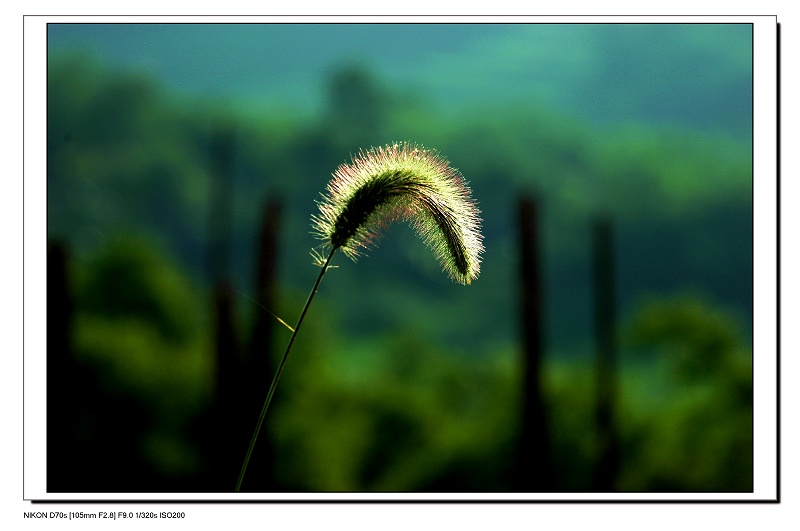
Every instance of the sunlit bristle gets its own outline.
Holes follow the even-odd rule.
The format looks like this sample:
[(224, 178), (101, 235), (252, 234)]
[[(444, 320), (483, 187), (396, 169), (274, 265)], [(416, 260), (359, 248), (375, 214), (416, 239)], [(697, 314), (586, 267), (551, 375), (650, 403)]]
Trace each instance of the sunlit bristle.
[(359, 152), (350, 163), (339, 166), (328, 185), (327, 194), (319, 204), (320, 213), (312, 218), (315, 231), (325, 244), (355, 259), (362, 249), (374, 244), (382, 228), (396, 220), (404, 220), (410, 223), (433, 251), (445, 271), (456, 281), (468, 284), (479, 275), (481, 254), (483, 250), (480, 213), (465, 181), (459, 172), (434, 150), (429, 150), (417, 145), (404, 142)]

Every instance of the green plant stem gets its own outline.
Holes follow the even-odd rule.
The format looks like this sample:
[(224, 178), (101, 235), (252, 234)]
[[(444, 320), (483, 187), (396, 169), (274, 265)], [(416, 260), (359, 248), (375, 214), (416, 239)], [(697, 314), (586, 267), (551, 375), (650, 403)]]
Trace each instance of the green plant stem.
[(337, 249), (335, 246), (330, 252), (310, 293), (289, 341), (282, 359), (275, 374), (263, 406), (239, 475), (235, 491), (239, 492), (258, 436), (260, 432), (269, 406), (281, 375), (289, 353), (311, 303), (317, 291), (321, 281), (328, 268), (332, 258)]

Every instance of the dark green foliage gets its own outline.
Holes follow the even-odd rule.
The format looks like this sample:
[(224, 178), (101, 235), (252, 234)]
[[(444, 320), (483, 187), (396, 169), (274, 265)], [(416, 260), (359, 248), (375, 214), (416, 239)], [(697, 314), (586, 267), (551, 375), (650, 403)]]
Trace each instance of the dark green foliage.
[[(514, 389), (508, 385), (510, 375), (507, 357), (491, 361), (469, 361), (438, 350), (414, 339), (411, 333), (400, 333), (384, 341), (365, 343), (337, 341), (324, 346), (312, 326), (303, 332), (312, 336), (299, 340), (280, 392), (284, 398), (270, 414), (274, 416), (274, 435), (281, 459), (276, 462), (276, 470), (285, 488), (301, 490), (388, 491), (439, 490), (446, 485), (457, 490), (503, 490), (508, 469), (507, 455), (500, 451), (512, 438), (514, 427)], [(465, 481), (451, 485), (447, 475), (459, 475)]]
[(138, 237), (116, 236), (88, 266), (79, 291), (80, 295), (79, 302), (81, 308), (87, 315), (96, 316), (115, 321), (126, 320), (136, 321), (152, 327), (165, 339), (177, 342), (185, 341), (198, 330), (192, 325), (199, 320), (194, 307), (196, 303), (191, 287), (181, 272), (152, 250), (148, 241)]
[[(661, 381), (661, 391), (643, 389), (639, 383), (628, 395), (626, 423), (630, 440), (626, 453), (629, 463), (620, 487), (626, 490), (747, 492), (753, 489), (753, 395), (751, 350), (745, 345), (734, 319), (696, 296), (683, 295), (679, 297), (651, 300), (642, 306), (631, 324), (629, 335), (631, 344), (640, 354), (655, 353), (657, 357), (635, 364), (640, 382)], [(634, 397), (642, 391), (661, 396), (636, 405)], [(653, 373), (647, 377), (642, 371)]]
[[(59, 491), (75, 491), (184, 490), (201, 470), (201, 442), (191, 436), (191, 425), (209, 401), (212, 367), (207, 329), (208, 311), (201, 302), (195, 286), (174, 263), (147, 240), (135, 235), (117, 235), (89, 261), (74, 261), (67, 274), (74, 301), (74, 320), (68, 336), (75, 355), (61, 361), (67, 369), (48, 382), (48, 391), (69, 406), (63, 413), (59, 444), (73, 445), (72, 464), (81, 478), (61, 478)], [(106, 467), (91, 467), (86, 464), (98, 460), (114, 465)]]
[(643, 305), (631, 327), (631, 342), (634, 347), (654, 349), (667, 359), (679, 379), (685, 381), (705, 381), (741, 376), (736, 370), (737, 357), (744, 348), (737, 324), (731, 316), (711, 309), (701, 298), (684, 296), (664, 301), (655, 300)]

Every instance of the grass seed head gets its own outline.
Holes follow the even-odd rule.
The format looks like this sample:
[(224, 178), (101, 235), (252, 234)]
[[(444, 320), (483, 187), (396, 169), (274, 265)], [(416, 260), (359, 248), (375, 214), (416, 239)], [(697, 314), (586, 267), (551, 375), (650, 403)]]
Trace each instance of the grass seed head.
[(354, 259), (365, 249), (374, 245), (382, 229), (390, 223), (399, 220), (408, 221), (434, 253), (443, 268), (453, 280), (468, 284), (480, 273), (480, 261), (483, 250), (480, 213), (463, 176), (436, 151), (414, 144), (403, 142), (362, 151), (348, 163), (338, 167), (327, 187), (327, 192), (319, 203), (319, 214), (312, 217), (314, 232), (329, 246)]

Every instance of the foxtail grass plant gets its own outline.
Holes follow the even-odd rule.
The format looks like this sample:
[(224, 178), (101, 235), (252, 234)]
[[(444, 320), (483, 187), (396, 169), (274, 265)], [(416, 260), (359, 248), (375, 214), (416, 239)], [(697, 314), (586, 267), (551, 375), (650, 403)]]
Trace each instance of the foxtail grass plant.
[(240, 490), (252, 453), (289, 353), (312, 301), (336, 251), (341, 250), (343, 254), (354, 260), (365, 250), (374, 245), (382, 229), (394, 221), (407, 221), (432, 250), (446, 273), (456, 282), (469, 285), (479, 274), (483, 249), (480, 213), (463, 176), (438, 152), (415, 144), (403, 142), (362, 151), (349, 162), (338, 167), (327, 187), (327, 192), (318, 203), (319, 213), (312, 217), (313, 232), (323, 241), (320, 250), (311, 251), (321, 270), (303, 308), (273, 379), (259, 417), (236, 484), (236, 492)]

